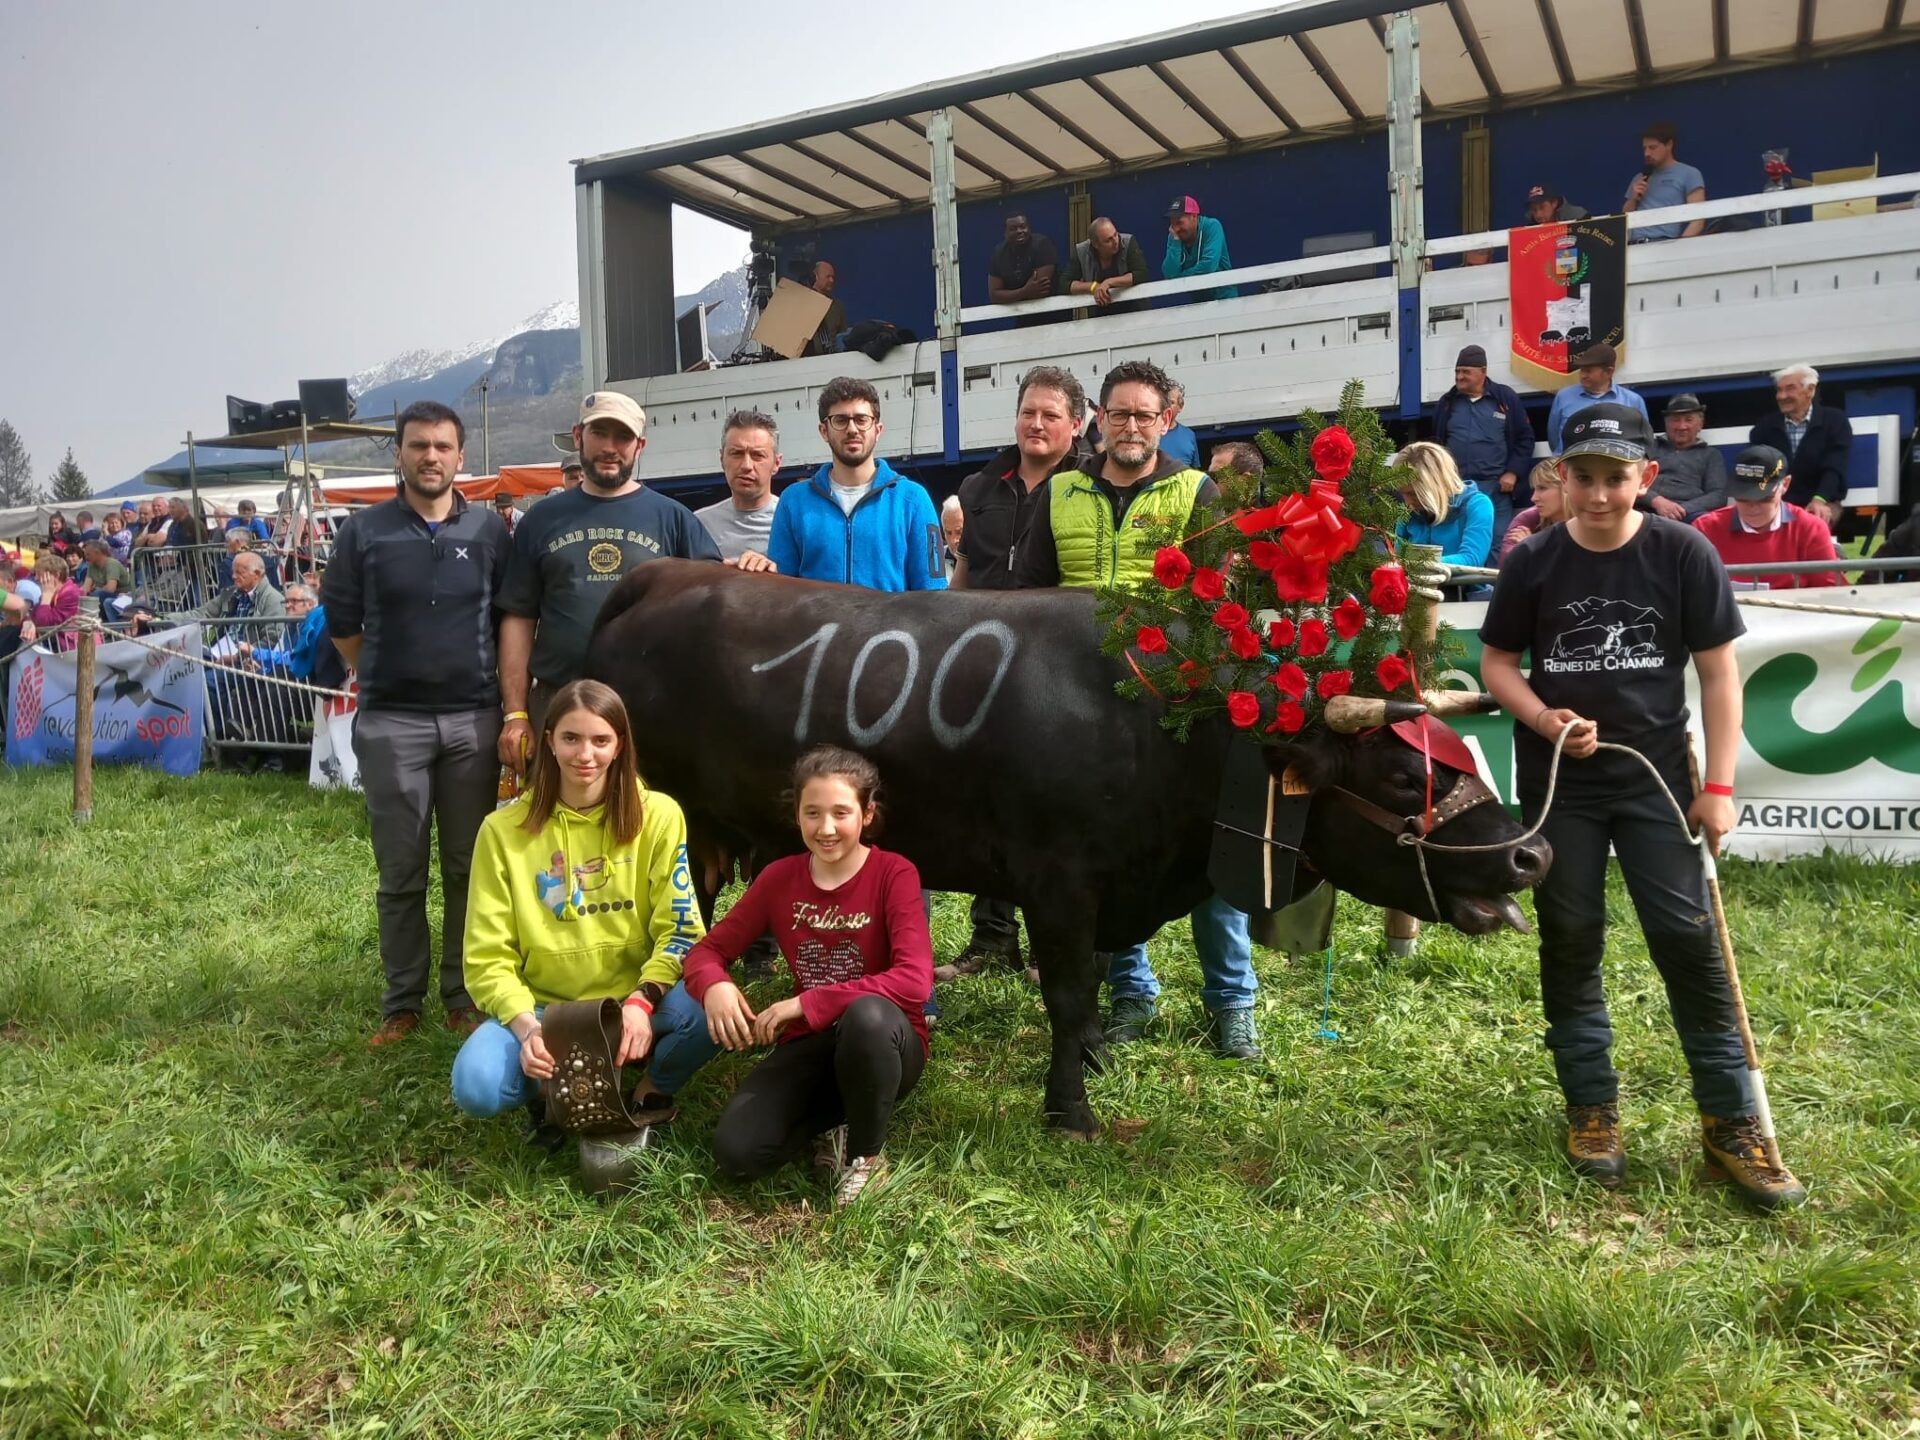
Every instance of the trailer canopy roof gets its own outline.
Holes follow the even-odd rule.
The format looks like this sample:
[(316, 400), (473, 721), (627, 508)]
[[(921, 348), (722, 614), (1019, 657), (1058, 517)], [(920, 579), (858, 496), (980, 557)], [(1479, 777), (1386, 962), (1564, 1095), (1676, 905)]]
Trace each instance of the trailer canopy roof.
[(1468, 114), (1696, 74), (1793, 61), (1920, 38), (1920, 6), (1905, 0), (1413, 0), (1300, 0), (1250, 14), (984, 72), (725, 131), (575, 161), (577, 184), (623, 177), (663, 189), (679, 205), (756, 231), (836, 223), (859, 216), (920, 208), (930, 203), (926, 124), (934, 109), (947, 108), (953, 120), (959, 198), (981, 198), (1087, 176), (1147, 169), (1176, 160), (1285, 144), (1384, 124), (1387, 97), (1386, 28), (1390, 15), (1410, 7), (1418, 17), (1424, 114)]

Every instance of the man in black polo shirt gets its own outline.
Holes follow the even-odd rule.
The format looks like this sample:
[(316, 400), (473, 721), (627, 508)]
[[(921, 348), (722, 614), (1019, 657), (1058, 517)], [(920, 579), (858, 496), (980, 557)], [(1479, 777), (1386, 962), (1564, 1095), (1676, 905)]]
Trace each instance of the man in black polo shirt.
[(323, 599), (334, 644), (359, 677), (359, 706), (353, 735), (379, 876), (377, 902), (382, 960), (387, 979), (382, 1022), (369, 1043), (376, 1047), (400, 1040), (417, 1028), (432, 964), (426, 904), (432, 824), (437, 820), (444, 901), (440, 989), (449, 1029), (468, 1034), (481, 1020), (463, 984), (463, 942), (468, 881), (475, 838), (497, 795), (498, 684), (493, 609), (507, 570), (509, 539), (503, 522), (486, 506), (471, 506), (453, 487), (463, 461), (464, 426), (454, 410), (423, 400), (405, 409), (396, 422), (400, 493), (349, 518), (341, 528), (324, 579)]
[[(1010, 304), (1050, 296), (1054, 293), (1058, 256), (1053, 242), (1046, 236), (1033, 233), (1026, 215), (1018, 213), (1005, 217), (1003, 243), (991, 253), (988, 272), (988, 292), (990, 304)], [(1046, 314), (1021, 316), (1015, 323), (1021, 327), (1048, 323), (1058, 317)]]
[[(1084, 389), (1069, 370), (1038, 365), (1023, 375), (1016, 402), (1015, 442), (962, 482), (956, 495), (964, 518), (957, 563), (949, 589), (1012, 590), (1012, 562), (1031, 520), (1046, 504), (1046, 483), (1054, 473), (1092, 463), (1093, 453), (1082, 434), (1087, 411)], [(972, 939), (952, 964), (951, 973), (974, 973), (991, 957), (1019, 962), (1019, 936), (1016, 907), (1010, 902), (979, 896), (972, 903)]]
[(636, 400), (609, 389), (588, 394), (572, 436), (584, 465), (581, 485), (547, 497), (528, 511), (512, 536), (512, 560), (500, 599), (500, 688), (505, 720), (497, 745), (500, 762), (520, 770), (539, 733), (547, 700), (558, 688), (581, 676), (593, 623), (617, 584), (634, 566), (663, 556), (721, 561), (721, 554), (706, 529), (687, 507), (644, 486), (634, 473), (645, 442), (645, 414)]

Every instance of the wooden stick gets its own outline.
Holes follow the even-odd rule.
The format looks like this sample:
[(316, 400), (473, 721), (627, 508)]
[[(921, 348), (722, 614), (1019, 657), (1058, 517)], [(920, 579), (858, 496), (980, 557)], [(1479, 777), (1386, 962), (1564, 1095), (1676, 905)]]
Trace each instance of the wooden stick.
[[(1700, 843), (1711, 911), (1715, 922), (1740, 1036), (1755, 1095), (1756, 1114), (1769, 1164), (1777, 1169), (1784, 1169), (1776, 1137), (1766, 1085), (1743, 993), (1717, 873), (1717, 862), (1710, 845), (1703, 839)], [(1691, 733), (1688, 737), (1687, 758), (1690, 784), (1695, 798), (1701, 793), (1701, 775)]]
[(73, 794), (73, 820), (79, 824), (91, 821), (93, 806), (93, 750), (96, 629), (91, 620), (86, 618), (79, 627), (76, 657), (75, 722), (75, 752)]

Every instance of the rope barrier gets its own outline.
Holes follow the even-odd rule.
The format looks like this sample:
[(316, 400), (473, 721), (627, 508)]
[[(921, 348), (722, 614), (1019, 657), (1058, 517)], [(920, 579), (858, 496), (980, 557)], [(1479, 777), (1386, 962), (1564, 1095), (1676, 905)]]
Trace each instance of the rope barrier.
[[(329, 700), (349, 700), (354, 698), (354, 691), (327, 688), (265, 670), (250, 669), (203, 655), (197, 659), (169, 646), (161, 645), (142, 637), (106, 629), (90, 617), (77, 616), (56, 626), (38, 629), (33, 648), (46, 648), (43, 642), (49, 637), (63, 633), (77, 633), (92, 624), (100, 643), (128, 642), (154, 653), (199, 664), (205, 668)], [(211, 623), (196, 618), (181, 623), (196, 625)]]
[(1758, 607), (1859, 618), (1886, 619), (1911, 624), (1920, 624), (1920, 615), (1850, 606), (1839, 606), (1777, 599), (1762, 595), (1746, 593), (1735, 593), (1736, 603)]

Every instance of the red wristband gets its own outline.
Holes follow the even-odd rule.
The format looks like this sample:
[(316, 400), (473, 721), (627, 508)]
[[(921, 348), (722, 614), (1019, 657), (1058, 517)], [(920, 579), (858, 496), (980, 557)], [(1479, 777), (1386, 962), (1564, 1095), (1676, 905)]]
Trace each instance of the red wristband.
[(1734, 789), (1731, 785), (1712, 782), (1707, 782), (1702, 787), (1704, 793), (1731, 798), (1734, 794)]
[(638, 1008), (650, 1016), (654, 1013), (654, 1008), (651, 1002), (642, 995), (634, 994), (625, 998), (622, 1006), (630, 1006)]

